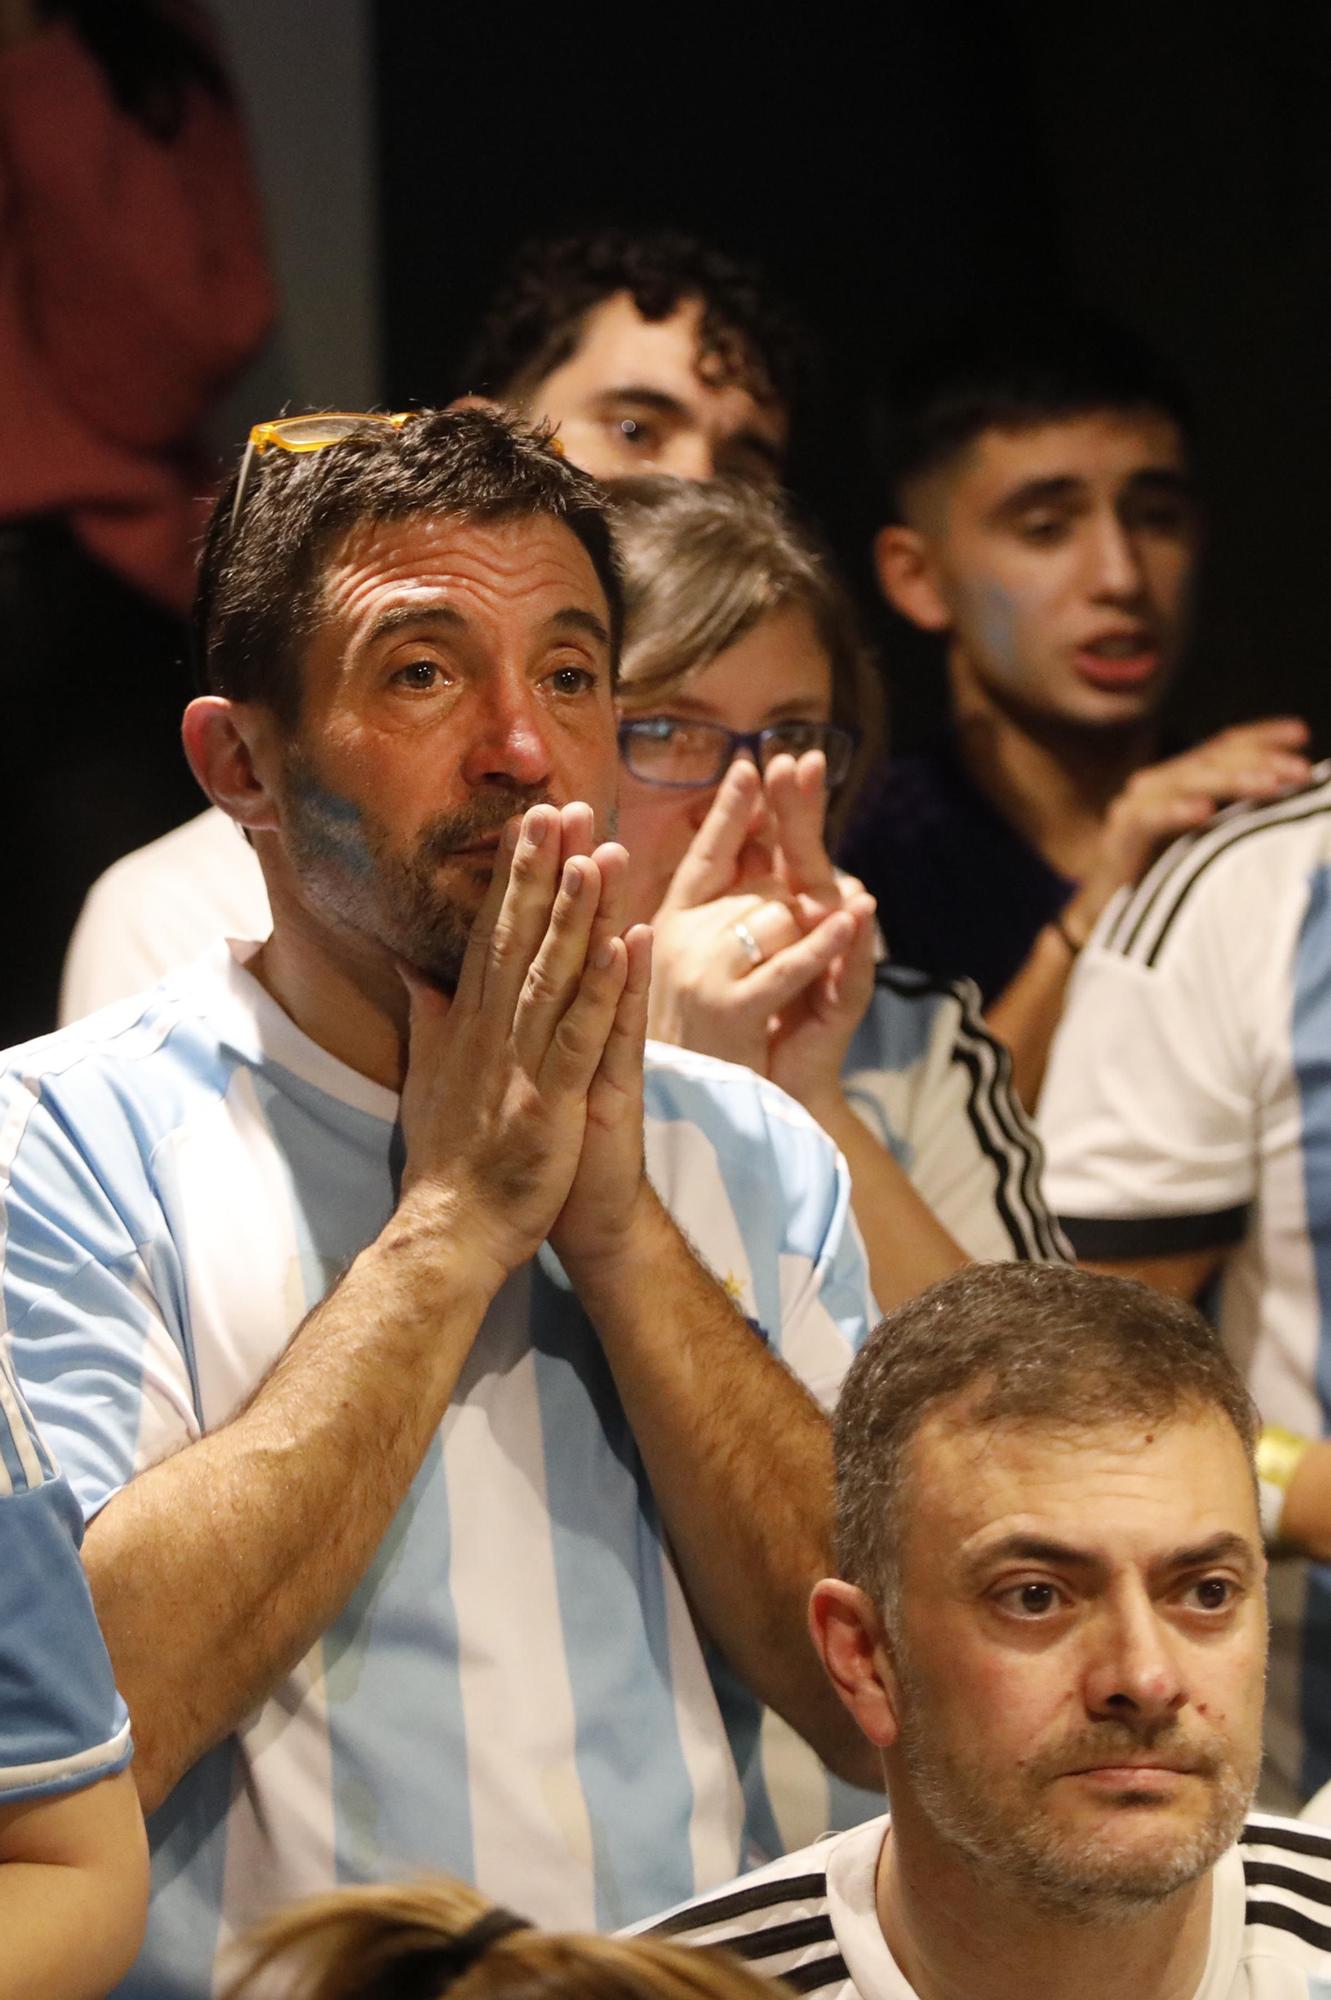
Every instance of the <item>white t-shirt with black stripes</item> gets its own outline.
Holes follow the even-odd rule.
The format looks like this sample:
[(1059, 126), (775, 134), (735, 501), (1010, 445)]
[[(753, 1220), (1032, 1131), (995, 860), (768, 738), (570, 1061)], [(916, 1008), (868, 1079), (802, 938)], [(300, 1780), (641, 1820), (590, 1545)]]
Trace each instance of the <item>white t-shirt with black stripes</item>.
[[(1139, 885), (1110, 904), (1075, 972), (1040, 1106), (1048, 1196), (1080, 1257), (1095, 1261), (1137, 1260), (1207, 1249), (1226, 1253), (1213, 1309), (1228, 1349), (1242, 1370), (1266, 1420), (1311, 1435), (1331, 1435), (1331, 762), (1317, 767), (1312, 784), (1269, 805), (1235, 807), (1167, 850)], [(1273, 1651), (1262, 1800), (1291, 1812), (1331, 1778), (1331, 1570), (1284, 1560), (1272, 1568)]]
[[(792, 1992), (822, 2000), (915, 2000), (914, 1990), (892, 1957), (880, 1927), (875, 1902), (875, 1873), (888, 1822), (884, 1816), (810, 1847), (639, 1928), (689, 1946), (723, 1946), (769, 1977), (779, 1978)], [(1324, 2000), (1331, 1991), (1331, 1835), (1265, 1815), (1254, 1815), (1214, 1871), (1210, 1948), (1194, 2000)]]

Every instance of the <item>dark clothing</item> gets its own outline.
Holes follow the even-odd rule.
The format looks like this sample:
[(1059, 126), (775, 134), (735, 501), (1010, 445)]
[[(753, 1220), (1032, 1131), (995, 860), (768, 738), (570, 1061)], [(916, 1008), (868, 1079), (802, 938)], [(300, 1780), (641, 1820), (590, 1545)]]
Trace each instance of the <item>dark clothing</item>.
[(83, 899), (93, 880), (118, 856), (159, 835), (198, 809), (199, 795), (180, 745), (180, 713), (190, 691), (184, 666), (185, 632), (181, 623), (89, 556), (62, 521), (0, 524), (0, 823), (7, 859), (7, 924), (10, 947), (0, 988), (0, 1048), (55, 1027), (62, 956)]
[(1078, 885), (1052, 868), (975, 788), (960, 760), (951, 736), (943, 735), (916, 755), (886, 762), (870, 778), (842, 844), (840, 860), (878, 900), (878, 917), (893, 959), (939, 977), (974, 979), (986, 1005), (1002, 992), (1022, 966), (1040, 930), (1064, 907)]

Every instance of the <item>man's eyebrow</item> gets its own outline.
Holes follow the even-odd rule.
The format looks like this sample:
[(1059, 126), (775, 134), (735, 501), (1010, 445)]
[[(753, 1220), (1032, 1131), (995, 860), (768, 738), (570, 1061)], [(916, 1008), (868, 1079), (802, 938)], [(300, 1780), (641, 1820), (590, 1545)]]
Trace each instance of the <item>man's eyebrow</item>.
[(607, 648), (610, 644), (610, 633), (604, 621), (583, 606), (564, 607), (552, 614), (545, 624), (545, 631), (552, 633), (570, 630), (581, 633)]
[[(404, 630), (414, 630), (436, 626), (455, 632), (466, 628), (468, 621), (456, 608), (443, 604), (419, 605), (405, 603), (385, 609), (376, 620), (368, 636), (371, 642), (392, 636)], [(584, 607), (570, 606), (559, 609), (544, 622), (546, 631), (573, 630), (582, 632), (605, 647), (610, 645), (610, 634), (603, 620)]]
[(391, 607), (382, 612), (376, 620), (368, 636), (371, 641), (391, 636), (407, 628), (417, 629), (422, 627), (439, 626), (455, 631), (465, 627), (467, 621), (459, 611), (446, 604), (414, 605), (408, 602)]
[(1225, 1561), (1236, 1561), (1249, 1572), (1256, 1567), (1256, 1556), (1251, 1542), (1237, 1532), (1223, 1531), (1198, 1544), (1177, 1549), (1161, 1559), (1157, 1567), (1182, 1570), (1201, 1569)]
[[(1017, 517), (1034, 508), (1062, 505), (1082, 497), (1089, 483), (1076, 475), (1062, 474), (1027, 480), (1004, 495), (992, 508), (992, 518), (998, 520)], [(1138, 495), (1149, 492), (1191, 499), (1195, 494), (1195, 482), (1188, 473), (1176, 467), (1147, 465), (1135, 468), (1123, 482), (1122, 492)]]
[(1002, 1561), (1023, 1560), (1077, 1568), (1101, 1567), (1100, 1559), (1085, 1550), (1050, 1537), (1017, 1532), (1004, 1537), (976, 1552), (966, 1563), (967, 1572), (977, 1573)]
[[(1016, 1532), (976, 1552), (965, 1565), (968, 1573), (978, 1573), (1004, 1561), (1023, 1560), (1079, 1569), (1104, 1568), (1104, 1557), (1055, 1538)], [(1165, 1571), (1201, 1569), (1223, 1561), (1237, 1561), (1250, 1573), (1256, 1565), (1252, 1544), (1237, 1532), (1223, 1531), (1202, 1542), (1170, 1550), (1151, 1563), (1152, 1570)]]
[(667, 417), (682, 417), (688, 414), (685, 404), (675, 397), (663, 391), (644, 385), (630, 383), (600, 391), (593, 400), (598, 409), (608, 411), (614, 404), (634, 403)]
[(998, 519), (1018, 516), (1035, 507), (1057, 505), (1078, 498), (1087, 490), (1087, 481), (1071, 475), (1056, 475), (1025, 481), (1001, 497), (991, 510), (992, 518)]
[(1134, 492), (1144, 489), (1187, 498), (1196, 497), (1196, 482), (1189, 473), (1176, 467), (1146, 466), (1134, 470), (1125, 482), (1125, 489)]

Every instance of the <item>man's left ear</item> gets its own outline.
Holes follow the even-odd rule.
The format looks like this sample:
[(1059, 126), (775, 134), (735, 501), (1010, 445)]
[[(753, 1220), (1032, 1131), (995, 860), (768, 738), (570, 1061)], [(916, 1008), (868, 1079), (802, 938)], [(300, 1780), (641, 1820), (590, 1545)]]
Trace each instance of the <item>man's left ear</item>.
[(827, 1577), (814, 1586), (810, 1601), (809, 1615), (811, 1638), (834, 1688), (868, 1740), (881, 1750), (890, 1749), (899, 1734), (898, 1689), (882, 1618), (868, 1594), (840, 1579)]
[(261, 706), (209, 695), (190, 701), (182, 720), (182, 743), (195, 777), (211, 802), (250, 833), (272, 830), (278, 826), (276, 807), (261, 774), (265, 745), (270, 746), (274, 718)]

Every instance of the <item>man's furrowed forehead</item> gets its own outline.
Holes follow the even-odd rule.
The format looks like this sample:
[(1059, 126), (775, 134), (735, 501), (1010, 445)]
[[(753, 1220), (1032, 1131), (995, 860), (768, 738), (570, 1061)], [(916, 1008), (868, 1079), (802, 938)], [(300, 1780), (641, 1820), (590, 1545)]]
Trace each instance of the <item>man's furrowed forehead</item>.
[(910, 482), (903, 497), (910, 524), (927, 533), (943, 533), (954, 518), (998, 512), (1024, 489), (1059, 485), (1120, 487), (1138, 479), (1188, 484), (1192, 475), (1187, 442), (1179, 423), (1164, 410), (1108, 407), (1026, 423), (986, 426), (944, 461)]
[(1254, 1479), (1246, 1447), (1225, 1412), (1215, 1406), (1189, 1403), (1172, 1413), (1104, 1418), (982, 1417), (976, 1398), (969, 1397), (929, 1412), (912, 1441), (909, 1466), (914, 1515), (931, 1526), (961, 1563), (997, 1548), (1015, 1533), (1055, 1541), (1097, 1558), (1112, 1554), (1117, 1540), (1138, 1550), (1156, 1542), (1162, 1554), (1223, 1535), (1245, 1537), (1260, 1554)]
[(359, 623), (379, 613), (385, 601), (453, 604), (461, 617), (507, 614), (532, 618), (548, 616), (552, 599), (566, 602), (608, 630), (609, 616), (604, 590), (586, 548), (565, 522), (551, 515), (505, 515), (488, 521), (453, 515), (421, 514), (388, 521), (360, 521), (333, 543), (322, 568), (322, 613)]

